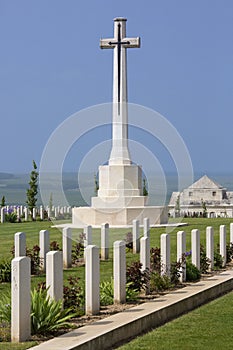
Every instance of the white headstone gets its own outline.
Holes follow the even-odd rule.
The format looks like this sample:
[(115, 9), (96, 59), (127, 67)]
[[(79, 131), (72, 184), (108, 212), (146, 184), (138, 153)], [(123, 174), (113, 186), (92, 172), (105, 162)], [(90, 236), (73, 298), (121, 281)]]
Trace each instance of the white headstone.
[(214, 231), (212, 227), (210, 226), (209, 225), (206, 229), (206, 256), (209, 260), (210, 264), (209, 266), (209, 270), (212, 270), (214, 267)]
[(40, 219), (43, 220), (44, 220), (44, 210), (43, 206), (40, 206)]
[(11, 285), (11, 342), (23, 342), (29, 339), (31, 334), (31, 297), (30, 293), (31, 287), (30, 264), (30, 259), (27, 257), (18, 257), (13, 259), (11, 264), (12, 268)]
[(113, 262), (114, 266), (113, 270), (114, 278), (114, 302), (117, 303), (125, 303), (126, 299), (126, 259), (125, 246), (125, 242), (123, 241), (115, 241), (114, 244), (114, 260)]
[(177, 262), (179, 262), (181, 263), (180, 276), (180, 281), (183, 282), (186, 280), (186, 265), (184, 257), (184, 255), (186, 252), (186, 233), (183, 231), (179, 231), (177, 234)]
[(85, 307), (87, 316), (88, 315), (94, 315), (99, 313), (100, 307), (99, 285), (100, 281), (99, 257), (99, 248), (93, 245), (90, 245), (86, 247), (86, 252), (85, 275), (85, 290), (86, 292), (85, 297), (86, 303)]
[(160, 246), (161, 264), (161, 274), (164, 275), (170, 276), (170, 235), (168, 234), (162, 234), (160, 237)]
[(36, 220), (36, 208), (33, 208), (33, 210), (32, 214), (33, 220)]
[(92, 245), (92, 226), (90, 225), (86, 226), (84, 228), (84, 233), (85, 237), (84, 242), (84, 259), (85, 257), (85, 252), (86, 248), (88, 245)]
[(198, 229), (193, 229), (191, 233), (191, 244), (192, 258), (192, 262), (199, 270), (200, 268), (200, 233)]
[(233, 244), (233, 223), (230, 223), (230, 244)]
[(40, 253), (41, 265), (41, 269), (45, 271), (46, 269), (46, 255), (50, 250), (50, 234), (48, 230), (41, 230), (39, 233), (39, 239)]
[(220, 254), (222, 257), (223, 261), (222, 266), (225, 267), (226, 265), (226, 259), (227, 261), (226, 252), (226, 226), (224, 225), (220, 225)]
[(3, 206), (1, 209), (1, 223), (4, 223), (5, 221), (5, 209)]
[(24, 208), (25, 221), (28, 221), (29, 212), (27, 207)]
[(18, 257), (26, 256), (26, 236), (24, 232), (17, 232), (15, 235), (15, 258)]
[(50, 288), (48, 290), (48, 294), (52, 299), (59, 300), (63, 300), (63, 271), (62, 256), (62, 252), (60, 251), (51, 251), (47, 253), (46, 260), (46, 288)]
[(147, 237), (142, 237), (140, 240), (140, 261), (142, 265), (142, 270), (145, 270), (150, 268), (150, 253), (149, 238)]
[(63, 242), (62, 246), (63, 252), (63, 264), (64, 268), (68, 268), (72, 266), (72, 229), (70, 228), (64, 228), (63, 231)]
[(133, 253), (135, 254), (140, 252), (140, 235), (139, 220), (133, 220)]
[(104, 260), (108, 260), (109, 256), (109, 224), (107, 223), (101, 225), (101, 259)]

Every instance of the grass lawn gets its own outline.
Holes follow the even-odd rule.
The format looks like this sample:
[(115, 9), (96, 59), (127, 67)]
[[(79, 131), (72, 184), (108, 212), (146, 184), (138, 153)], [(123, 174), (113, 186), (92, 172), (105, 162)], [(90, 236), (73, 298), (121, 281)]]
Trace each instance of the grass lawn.
[[(26, 232), (26, 237), (27, 247), (30, 248), (39, 243), (39, 231), (46, 229), (50, 231), (50, 241), (58, 241), (60, 248), (62, 245), (62, 235), (60, 230), (56, 228), (51, 228), (51, 222), (39, 222), (16, 223), (14, 224), (8, 223), (0, 224), (0, 259), (10, 258), (12, 257), (11, 250), (14, 244), (14, 234), (17, 232)], [(225, 223), (227, 230), (227, 242), (229, 242), (230, 232), (230, 223), (233, 222), (233, 219), (223, 218), (212, 219), (202, 218), (203, 219), (195, 218), (191, 219), (186, 219), (182, 222), (187, 222), (188, 226), (173, 229), (159, 228), (151, 228), (151, 247), (155, 247), (160, 245), (160, 235), (163, 233), (170, 233), (171, 241), (171, 260), (176, 261), (176, 234), (179, 230), (183, 230), (187, 233), (186, 244), (186, 249), (187, 251), (191, 249), (191, 230), (195, 228), (200, 230), (201, 236), (201, 244), (205, 245), (205, 232), (207, 226), (211, 226), (214, 228), (215, 238), (215, 247), (219, 241), (219, 226)], [(100, 263), (100, 277), (101, 281), (110, 279), (112, 275), (112, 268), (113, 262), (112, 249), (110, 249), (110, 257), (108, 261)], [(80, 277), (80, 283), (84, 284), (85, 266), (64, 270), (64, 282), (66, 283), (68, 276), (72, 275)], [(127, 232), (132, 231), (129, 229), (110, 229), (110, 247), (112, 247), (114, 241), (124, 239)], [(14, 344), (0, 343), (0, 349), (20, 349), (22, 350), (28, 348), (29, 343), (21, 344), (16, 348)], [(93, 229), (93, 243), (100, 247), (100, 229)], [(38, 282), (45, 281), (45, 275), (32, 277), (32, 287), (37, 286)], [(0, 295), (10, 290), (10, 283), (0, 283)], [(134, 260), (139, 260), (139, 254), (135, 255), (128, 251), (127, 254), (127, 264)], [(73, 238), (75, 242), (78, 239), (82, 229), (77, 230), (73, 230)], [(179, 333), (181, 334), (182, 330), (180, 328)], [(143, 234), (143, 230), (141, 228), (141, 234)]]
[(228, 294), (207, 304), (160, 327), (143, 336), (139, 337), (131, 342), (117, 349), (120, 350), (140, 350), (144, 349), (149, 350), (153, 350), (157, 349), (162, 350), (184, 350), (188, 349), (203, 350), (217, 350), (221, 349), (228, 350), (232, 349), (233, 335), (232, 329), (233, 327), (233, 292)]

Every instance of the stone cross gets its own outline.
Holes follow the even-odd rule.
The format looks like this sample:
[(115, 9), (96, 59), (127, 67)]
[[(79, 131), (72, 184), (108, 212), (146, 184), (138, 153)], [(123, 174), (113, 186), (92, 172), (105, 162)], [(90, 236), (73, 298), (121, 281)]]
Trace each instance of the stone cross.
[(111, 165), (126, 165), (131, 164), (130, 156), (128, 148), (128, 122), (127, 99), (127, 67), (126, 48), (140, 48), (140, 38), (126, 38), (126, 23), (127, 19), (123, 18), (114, 18), (114, 37), (109, 39), (100, 39), (100, 45), (101, 49), (114, 49), (113, 70), (113, 105), (112, 148), (109, 163)]

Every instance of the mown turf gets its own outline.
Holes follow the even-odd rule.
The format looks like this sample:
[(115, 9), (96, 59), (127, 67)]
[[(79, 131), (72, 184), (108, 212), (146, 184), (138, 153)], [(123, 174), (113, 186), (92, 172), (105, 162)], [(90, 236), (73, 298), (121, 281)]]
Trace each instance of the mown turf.
[[(32, 222), (16, 224), (5, 223), (0, 225), (0, 259), (13, 257), (10, 252), (14, 244), (14, 234), (17, 232), (26, 232), (26, 237), (27, 247), (32, 248), (34, 244), (39, 244), (39, 230), (46, 229), (50, 231), (50, 241), (57, 240), (61, 248), (62, 236), (61, 231), (56, 228), (51, 228), (52, 222), (43, 222), (37, 221), (39, 222)], [(170, 233), (171, 241), (171, 260), (176, 261), (176, 235), (179, 230), (185, 230), (187, 235), (186, 241), (187, 251), (191, 249), (191, 230), (195, 228), (200, 230), (201, 238), (201, 244), (205, 245), (205, 234), (207, 226), (211, 226), (214, 228), (215, 238), (215, 247), (219, 242), (219, 226), (225, 223), (227, 230), (227, 242), (229, 242), (230, 232), (229, 230), (230, 224), (233, 220), (228, 218), (209, 219), (205, 218), (201, 219), (194, 218), (192, 219), (183, 219), (183, 222), (187, 222), (188, 226), (177, 228), (151, 228), (151, 247), (155, 247), (160, 245), (160, 235), (163, 233)], [(101, 280), (110, 280), (112, 273), (113, 258), (112, 249), (110, 247), (110, 259), (108, 261), (100, 263), (100, 276)], [(64, 271), (64, 282), (67, 283), (67, 278), (71, 275), (80, 277), (80, 283), (84, 285), (85, 268), (83, 265), (82, 267), (74, 268)], [(124, 239), (127, 233), (131, 229), (110, 229), (110, 246), (112, 247), (114, 241)], [(0, 342), (0, 349), (16, 349), (23, 350), (28, 347), (28, 343), (19, 345), (19, 347), (9, 344), (6, 345)], [(93, 232), (93, 243), (100, 247), (100, 230), (95, 229)], [(32, 288), (40, 282), (45, 280), (45, 275), (36, 277), (32, 277)], [(134, 255), (128, 251), (127, 254), (127, 265), (134, 260), (139, 260), (139, 255)], [(10, 283), (2, 283), (0, 286), (0, 295), (10, 290)], [(73, 230), (73, 237), (74, 241), (78, 240), (80, 234), (82, 230)], [(182, 338), (183, 334), (182, 328), (177, 328), (178, 335), (179, 333)], [(149, 349), (167, 349), (169, 348), (156, 347), (148, 348)], [(143, 344), (139, 349), (148, 349)], [(170, 349), (177, 349), (172, 346), (175, 344), (170, 345)], [(143, 230), (141, 228), (141, 235), (143, 234)], [(189, 329), (189, 324), (185, 326)], [(186, 347), (190, 348), (188, 345)]]
[(118, 348), (120, 350), (157, 350), (185, 350), (189, 349), (202, 350), (225, 350), (232, 349), (233, 335), (232, 329), (233, 327), (233, 291), (231, 293), (213, 301), (177, 319), (162, 326), (143, 336), (136, 339), (125, 345)]

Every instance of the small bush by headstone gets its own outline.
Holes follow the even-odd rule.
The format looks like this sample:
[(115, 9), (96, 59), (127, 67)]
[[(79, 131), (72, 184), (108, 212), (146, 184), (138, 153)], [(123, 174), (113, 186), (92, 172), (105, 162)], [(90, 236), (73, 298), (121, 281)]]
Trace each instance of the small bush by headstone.
[(10, 282), (11, 280), (11, 263), (10, 259), (6, 260), (6, 259), (0, 261), (0, 283), (5, 282)]

